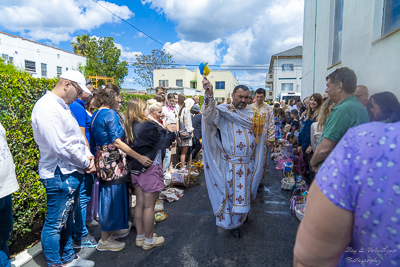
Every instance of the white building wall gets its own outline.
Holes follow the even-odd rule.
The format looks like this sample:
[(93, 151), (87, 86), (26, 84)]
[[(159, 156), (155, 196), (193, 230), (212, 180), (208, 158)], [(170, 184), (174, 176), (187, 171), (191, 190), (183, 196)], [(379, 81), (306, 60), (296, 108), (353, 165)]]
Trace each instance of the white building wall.
[[(273, 90), (274, 100), (279, 99), (281, 92), (283, 82), (284, 83), (293, 83), (293, 92), (302, 92), (301, 84), (302, 68), (302, 58), (279, 58), (279, 57), (274, 60), (273, 73)], [(282, 71), (282, 64), (293, 64), (294, 66), (293, 71)], [(283, 92), (289, 92), (288, 90)]]
[[(304, 76), (302, 80), (303, 96), (310, 95), (314, 92), (324, 93), (326, 86), (326, 82), (325, 77), (337, 68), (344, 67), (348, 67), (354, 70), (358, 79), (358, 84), (365, 84), (369, 89), (370, 95), (382, 91), (391, 91), (400, 99), (400, 89), (396, 78), (400, 72), (400, 28), (388, 35), (383, 37), (381, 35), (383, 8), (384, 1), (363, 0), (361, 5), (359, 1), (344, 1), (341, 61), (333, 67), (330, 63), (330, 54), (331, 42), (330, 33), (333, 26), (333, 0), (329, 1), (318, 1), (317, 10), (317, 21), (315, 55), (315, 68), (314, 65), (314, 40), (315, 0), (306, 0), (304, 13), (303, 54), (303, 70)], [(315, 73), (315, 84), (313, 87), (313, 77)]]
[[(61, 67), (62, 71), (63, 72), (67, 70), (77, 69), (79, 64), (83, 66), (86, 65), (86, 57), (81, 56), (73, 53), (25, 39), (15, 36), (9, 35), (4, 33), (0, 33), (0, 56), (7, 55), (8, 59), (13, 58), (13, 64), (24, 71), (25, 67), (25, 60), (27, 60), (35, 62), (36, 71), (32, 73), (32, 77), (39, 77), (52, 78), (57, 77), (57, 66)], [(42, 77), (41, 67), (41, 63), (47, 64), (47, 75)]]

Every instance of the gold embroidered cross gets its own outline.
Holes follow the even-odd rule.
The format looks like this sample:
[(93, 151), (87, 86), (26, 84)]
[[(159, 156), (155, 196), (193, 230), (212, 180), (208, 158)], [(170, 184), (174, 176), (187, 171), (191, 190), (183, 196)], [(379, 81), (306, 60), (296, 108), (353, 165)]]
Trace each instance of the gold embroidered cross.
[(239, 145), (236, 146), (242, 151), (244, 147), (245, 149), (246, 145), (241, 142), (240, 141)]
[(244, 200), (241, 195), (237, 198), (236, 199), (239, 203), (240, 205)]
[(241, 168), (238, 172), (235, 173), (239, 175), (239, 177), (243, 177), (242, 176), (244, 173)]

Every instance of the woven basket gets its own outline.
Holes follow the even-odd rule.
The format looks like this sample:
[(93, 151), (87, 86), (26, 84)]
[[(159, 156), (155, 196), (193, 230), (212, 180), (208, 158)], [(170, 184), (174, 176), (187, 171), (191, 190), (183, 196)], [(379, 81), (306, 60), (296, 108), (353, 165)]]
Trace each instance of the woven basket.
[(297, 182), (296, 185), (297, 188), (306, 188), (306, 184), (304, 180), (300, 180), (300, 182)]
[[(305, 188), (296, 188), (293, 192), (290, 201), (290, 208), (291, 210), (295, 210), (295, 206), (299, 204), (305, 204), (306, 198), (302, 194), (308, 190)], [(296, 193), (299, 191), (299, 194)]]
[(295, 210), (296, 216), (299, 220), (299, 221), (303, 221), (302, 220), (304, 216), (304, 214), (301, 210), (305, 207), (305, 204), (299, 204), (295, 206)]
[(178, 166), (182, 165), (181, 164), (180, 162), (176, 164), (174, 169), (171, 172), (171, 186), (183, 186), (188, 187), (190, 179), (190, 173), (187, 169), (187, 167), (185, 168), (184, 169), (186, 173), (181, 175), (183, 176), (183, 181), (176, 181), (174, 177), (175, 176), (177, 172), (181, 172), (178, 170)]
[(281, 188), (287, 190), (292, 190), (292, 189), (295, 184), (295, 180), (291, 177), (287, 178), (283, 178), (281, 181)]

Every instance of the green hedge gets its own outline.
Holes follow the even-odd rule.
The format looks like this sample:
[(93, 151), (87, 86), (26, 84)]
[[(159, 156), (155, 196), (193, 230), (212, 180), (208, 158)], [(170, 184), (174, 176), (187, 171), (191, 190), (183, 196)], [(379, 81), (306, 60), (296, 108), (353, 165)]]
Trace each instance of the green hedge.
[(12, 74), (0, 74), (0, 96), (2, 100), (2, 106), (0, 111), (1, 121), (7, 132), (7, 138), (10, 149), (13, 156), (20, 189), (13, 194), (13, 201), (14, 229), (12, 233), (11, 241), (21, 238), (25, 233), (31, 230), (35, 222), (44, 217), (46, 209), (46, 203), (45, 190), (42, 184), (39, 180), (38, 171), (39, 152), (33, 137), (33, 133), (31, 125), (31, 112), (34, 105), (39, 98), (44, 94), (46, 90), (51, 90), (56, 83), (56, 79), (41, 79), (33, 78), (23, 73), (16, 73)]

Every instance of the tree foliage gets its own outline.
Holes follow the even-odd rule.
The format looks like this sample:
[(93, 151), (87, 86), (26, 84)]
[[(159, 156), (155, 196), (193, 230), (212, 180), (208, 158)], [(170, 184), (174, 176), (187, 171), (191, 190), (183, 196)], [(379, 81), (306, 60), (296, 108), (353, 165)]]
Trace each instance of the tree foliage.
[(136, 82), (145, 87), (153, 87), (153, 70), (158, 69), (165, 69), (174, 68), (174, 62), (172, 59), (172, 55), (167, 52), (163, 49), (162, 50), (158, 49), (153, 49), (150, 55), (136, 55), (136, 62), (132, 64), (134, 68), (134, 72), (138, 75)]
[[(85, 76), (96, 76), (114, 77), (114, 83), (119, 86), (123, 83), (125, 77), (128, 73), (128, 63), (125, 61), (120, 62), (121, 50), (117, 48), (114, 42), (112, 37), (107, 37), (99, 38), (91, 37), (87, 43), (86, 50), (86, 55), (88, 58), (86, 64), (82, 70), (85, 74)], [(77, 36), (77, 40), (83, 40), (85, 35)], [(101, 85), (103, 81), (99, 81), (98, 85)]]
[(84, 56), (87, 56), (88, 46), (91, 39), (89, 35), (87, 34), (82, 34), (81, 36), (77, 36), (77, 41), (75, 42), (71, 42), (72, 47), (74, 51), (74, 53)]

